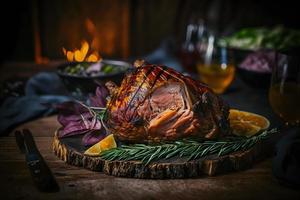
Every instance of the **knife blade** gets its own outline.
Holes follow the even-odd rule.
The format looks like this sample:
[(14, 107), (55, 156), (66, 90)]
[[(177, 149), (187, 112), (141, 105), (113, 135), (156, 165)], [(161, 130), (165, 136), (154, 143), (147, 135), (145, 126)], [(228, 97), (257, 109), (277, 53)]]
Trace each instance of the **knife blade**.
[[(55, 192), (59, 191), (59, 187), (50, 169), (40, 153), (36, 145), (32, 135), (30, 131), (28, 129), (24, 129), (22, 133), (15, 132), (17, 143), (19, 142), (21, 146), (21, 141), (20, 143), (21, 137), (17, 135), (23, 135), (23, 140), (25, 148), (25, 159), (30, 172), (34, 183), (40, 192)], [(18, 145), (20, 148), (19, 144)]]

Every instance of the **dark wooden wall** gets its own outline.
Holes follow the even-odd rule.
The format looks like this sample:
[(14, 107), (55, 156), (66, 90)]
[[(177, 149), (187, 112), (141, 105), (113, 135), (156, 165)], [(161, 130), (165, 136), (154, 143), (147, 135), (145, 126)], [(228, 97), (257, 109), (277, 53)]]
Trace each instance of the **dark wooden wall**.
[[(105, 56), (128, 57), (129, 49), (128, 43), (129, 15), (129, 0), (112, 0), (108, 1), (104, 0), (90, 0), (86, 1), (82, 0), (73, 0), (55, 1), (44, 1), (38, 5), (39, 16), (43, 51), (46, 56), (58, 58), (61, 57), (61, 47), (64, 46), (69, 49), (79, 47), (82, 39), (87, 39), (91, 42), (94, 36), (98, 39), (99, 51)], [(86, 20), (90, 20), (95, 26), (95, 33), (88, 33), (86, 25)]]
[[(280, 1), (239, 0), (119, 0), (26, 0), (18, 2), (10, 2), (5, 6), (1, 6), (1, 18), (4, 35), (4, 45), (7, 50), (1, 57), (1, 61), (10, 60), (33, 61), (36, 47), (36, 41), (40, 41), (40, 54), (50, 59), (62, 59), (63, 55), (61, 51), (61, 47), (72, 48), (79, 47), (81, 39), (91, 39), (91, 35), (87, 31), (85, 25), (86, 18), (92, 20), (96, 26), (96, 35), (99, 40), (99, 50), (102, 55), (109, 58), (126, 58), (144, 55), (158, 47), (162, 40), (171, 36), (178, 43), (182, 42), (186, 25), (191, 18), (195, 19), (202, 18), (210, 28), (220, 35), (231, 33), (241, 27), (265, 25), (270, 26), (278, 24), (283, 24), (290, 27), (299, 28), (299, 15), (295, 1), (290, 0)], [(34, 27), (38, 28), (40, 38), (36, 37)]]

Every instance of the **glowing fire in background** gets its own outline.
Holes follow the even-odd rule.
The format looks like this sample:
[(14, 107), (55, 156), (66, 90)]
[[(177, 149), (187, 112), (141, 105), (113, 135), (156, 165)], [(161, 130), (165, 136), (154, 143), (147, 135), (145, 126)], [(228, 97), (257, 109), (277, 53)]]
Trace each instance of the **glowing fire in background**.
[(90, 47), (87, 41), (85, 40), (84, 39), (81, 43), (81, 47), (80, 49), (76, 49), (71, 51), (67, 51), (63, 46), (63, 52), (69, 62), (75, 61), (77, 62), (81, 62), (85, 61), (90, 62), (97, 62), (101, 60), (101, 58), (98, 53), (97, 51), (93, 50), (92, 49), (92, 53), (88, 54)]
[(86, 40), (82, 40), (80, 49), (68, 50), (67, 50), (63, 47), (62, 49), (64, 54), (69, 62), (85, 62), (83, 61), (90, 62), (98, 62), (102, 59), (98, 52), (99, 46), (99, 41), (97, 37), (96, 38), (97, 33), (96, 28), (94, 24), (90, 19), (86, 19), (85, 24), (86, 27), (88, 32), (92, 37), (92, 41), (90, 46)]

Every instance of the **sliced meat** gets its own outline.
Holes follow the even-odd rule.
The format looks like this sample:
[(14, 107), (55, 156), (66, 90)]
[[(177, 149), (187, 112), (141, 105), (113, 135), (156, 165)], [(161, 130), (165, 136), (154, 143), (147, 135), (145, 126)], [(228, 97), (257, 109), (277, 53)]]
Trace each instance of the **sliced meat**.
[(229, 108), (225, 102), (218, 96), (211, 91), (206, 85), (187, 76), (182, 75), (174, 70), (164, 66), (154, 65), (145, 65), (139, 63), (138, 67), (132, 72), (125, 77), (121, 85), (111, 98), (108, 107), (108, 119), (107, 123), (110, 130), (117, 137), (121, 140), (131, 142), (156, 142), (174, 140), (188, 137), (209, 138), (216, 138), (228, 134), (229, 130), (229, 124), (228, 120)]

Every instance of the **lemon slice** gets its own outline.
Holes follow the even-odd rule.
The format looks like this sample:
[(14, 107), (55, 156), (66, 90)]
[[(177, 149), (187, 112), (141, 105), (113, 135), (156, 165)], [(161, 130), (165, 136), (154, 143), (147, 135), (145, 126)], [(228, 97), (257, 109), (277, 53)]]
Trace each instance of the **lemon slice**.
[(270, 124), (269, 120), (264, 117), (260, 115), (248, 112), (238, 110), (234, 109), (231, 109), (230, 112), (229, 116), (230, 126), (234, 135), (243, 136), (249, 137), (254, 135), (263, 130), (265, 130), (269, 128)]
[(99, 156), (101, 152), (117, 147), (113, 134), (111, 134), (107, 136), (102, 140), (92, 146), (84, 152), (84, 155), (93, 156)]

